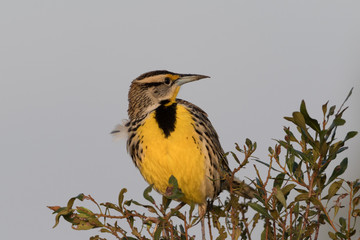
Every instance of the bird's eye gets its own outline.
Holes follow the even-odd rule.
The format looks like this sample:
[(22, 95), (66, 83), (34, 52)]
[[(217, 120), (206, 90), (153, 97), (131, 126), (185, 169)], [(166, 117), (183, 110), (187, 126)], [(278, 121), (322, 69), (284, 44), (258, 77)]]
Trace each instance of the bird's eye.
[(164, 79), (164, 83), (167, 85), (168, 85), (172, 82), (171, 81), (169, 77), (167, 77)]

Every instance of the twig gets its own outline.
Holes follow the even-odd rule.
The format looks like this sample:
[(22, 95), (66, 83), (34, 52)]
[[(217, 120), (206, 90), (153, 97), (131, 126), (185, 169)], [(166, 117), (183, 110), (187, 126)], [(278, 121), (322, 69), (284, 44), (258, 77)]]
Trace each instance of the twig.
[(84, 199), (87, 199), (93, 202), (98, 208), (101, 214), (103, 214), (100, 206), (91, 196), (92, 195), (87, 195), (89, 196), (84, 196)]
[[(273, 225), (273, 230), (274, 234), (273, 235), (274, 239), (276, 239), (276, 221), (274, 218)], [(276, 205), (275, 201), (272, 201), (273, 204), (272, 209), (276, 211)], [(275, 191), (273, 192), (277, 191), (277, 189), (276, 191), (274, 187), (274, 189)]]
[(269, 168), (266, 180), (264, 184), (264, 187), (268, 185), (267, 184), (271, 176), (271, 169), (273, 161), (273, 156), (271, 156), (270, 158), (270, 162), (269, 166), (270, 164)]
[(269, 224), (269, 220), (270, 219), (266, 218), (266, 230), (265, 239), (267, 240), (270, 238), (268, 238)]
[(179, 205), (172, 209), (171, 210), (168, 214), (164, 216), (166, 218), (164, 219), (169, 219), (172, 215), (174, 213), (179, 210), (185, 205), (187, 204), (183, 202), (182, 201)]
[(188, 238), (188, 225), (186, 221), (186, 212), (185, 215), (184, 220), (185, 234), (185, 239), (187, 240)]
[[(308, 198), (310, 199), (310, 198), (312, 195), (313, 190), (313, 186), (314, 180), (316, 176), (316, 172), (314, 172), (310, 179), (309, 178), (310, 182), (310, 183), (308, 187), (309, 192), (308, 194)], [(309, 201), (308, 199), (306, 209), (304, 217), (304, 221), (305, 220), (302, 227), (304, 230), (306, 227), (306, 225), (308, 221), (308, 216), (310, 208), (310, 200)]]
[(339, 232), (338, 231), (334, 225), (333, 221), (331, 220), (328, 213), (325, 208), (322, 204), (320, 200), (320, 202), (322, 210), (328, 219), (331, 226), (334, 230), (335, 232)]
[(124, 219), (128, 217), (129, 216), (113, 216), (111, 215), (94, 213), (95, 216), (100, 217), (106, 218), (117, 219)]
[(293, 210), (295, 207), (296, 206), (292, 206), (290, 209), (290, 214), (289, 212), (290, 216), (289, 225), (290, 226), (289, 231), (290, 240), (292, 240), (292, 231), (290, 230), (294, 229), (292, 227), (293, 223), (292, 218)]
[(246, 234), (247, 234), (249, 240), (251, 240), (251, 235), (249, 229), (248, 230), (249, 223), (246, 222), (245, 214), (242, 210), (241, 212), (242, 216), (242, 219), (245, 219), (244, 223), (245, 225)]
[(207, 216), (208, 220), (208, 224), (209, 230), (210, 240), (214, 240), (213, 239), (211, 228), (210, 215), (208, 211)]
[(319, 208), (318, 211), (318, 221), (317, 219), (318, 224), (316, 228), (315, 237), (314, 239), (318, 239), (318, 237), (320, 226), (320, 218), (321, 212)]
[(283, 173), (285, 173), (290, 177), (293, 182), (295, 182), (301, 186), (306, 187), (308, 186), (304, 183), (300, 182), (295, 178), (294, 177), (293, 175), (289, 174), (285, 167), (282, 166), (279, 161), (275, 159), (278, 165), (283, 171)]
[(282, 224), (283, 233), (282, 236), (282, 240), (284, 240), (285, 239), (286, 225), (288, 213), (286, 208), (285, 210), (286, 211), (285, 218), (285, 219)]
[(353, 190), (353, 182), (350, 182), (350, 189), (349, 204), (348, 219), (348, 237), (349, 235), (348, 239), (350, 240), (351, 239), (350, 236), (350, 228), (351, 214), (352, 206)]

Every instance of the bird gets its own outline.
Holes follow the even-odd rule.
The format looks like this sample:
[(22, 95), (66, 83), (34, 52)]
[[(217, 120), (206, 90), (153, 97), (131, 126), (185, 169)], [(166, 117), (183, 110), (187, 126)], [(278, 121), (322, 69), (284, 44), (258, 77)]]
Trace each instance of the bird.
[[(195, 74), (181, 74), (163, 70), (156, 70), (142, 74), (132, 81), (128, 95), (128, 115), (129, 119), (116, 127), (112, 134), (127, 137), (127, 150), (136, 166), (145, 180), (159, 193), (166, 196), (169, 186), (169, 177), (174, 176), (183, 195), (179, 202), (197, 204), (199, 208), (199, 216), (201, 217), (202, 237), (205, 238), (204, 221), (208, 200), (214, 200), (222, 190), (229, 190), (230, 184), (226, 179), (231, 173), (226, 155), (220, 143), (218, 135), (210, 121), (206, 112), (191, 102), (177, 98), (180, 88), (185, 84), (210, 77), (205, 75)], [(257, 192), (253, 188), (237, 178), (233, 178), (233, 187), (239, 189), (239, 195), (246, 198), (253, 198)]]

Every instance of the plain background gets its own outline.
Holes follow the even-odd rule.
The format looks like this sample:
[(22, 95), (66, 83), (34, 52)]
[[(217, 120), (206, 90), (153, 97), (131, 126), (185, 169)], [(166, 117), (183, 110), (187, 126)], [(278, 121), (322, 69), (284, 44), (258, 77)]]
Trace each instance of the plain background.
[[(217, 130), (225, 151), (234, 150), (234, 142), (243, 143), (247, 137), (258, 142), (256, 156), (267, 162), (267, 148), (284, 136), (282, 128), (290, 125), (283, 118), (298, 109), (302, 98), (306, 101), (310, 114), (321, 120), (321, 105), (329, 100), (329, 105), (341, 105), (351, 87), (355, 87), (344, 116), (348, 123), (338, 131), (340, 138), (348, 131), (360, 129), (360, 1), (180, 1), (112, 1), (76, 0), (66, 1), (38, 0), (0, 1), (0, 191), (0, 226), (2, 239), (86, 239), (99, 232), (78, 232), (71, 229), (69, 224), (63, 221), (53, 230), (54, 217), (46, 205), (65, 205), (69, 198), (82, 192), (90, 194), (100, 202), (107, 201), (115, 202), (121, 187), (128, 187), (127, 197), (141, 199), (142, 193), (147, 185), (125, 151), (125, 141), (113, 142), (109, 133), (116, 124), (127, 117), (127, 94), (130, 82), (139, 75), (150, 70), (163, 69), (181, 73), (195, 73), (209, 75), (211, 79), (206, 79), (183, 86), (178, 96), (196, 104), (205, 110)], [(346, 179), (359, 178), (360, 143), (358, 137), (348, 143), (349, 150), (340, 155), (338, 161), (346, 156), (350, 159)], [(239, 176), (256, 177), (251, 163)], [(321, 239), (328, 239), (325, 233)]]

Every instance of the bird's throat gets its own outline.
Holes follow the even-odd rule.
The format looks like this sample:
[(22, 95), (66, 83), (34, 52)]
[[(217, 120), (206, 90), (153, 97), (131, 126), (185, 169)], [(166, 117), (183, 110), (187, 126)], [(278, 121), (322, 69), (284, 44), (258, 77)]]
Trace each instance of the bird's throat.
[(165, 136), (165, 138), (168, 138), (175, 129), (176, 119), (176, 115), (177, 105), (175, 102), (170, 105), (166, 104), (161, 104), (155, 111), (155, 118), (157, 123), (159, 127), (163, 132)]
[(168, 103), (166, 105), (168, 106), (174, 103), (175, 103), (177, 95), (180, 89), (180, 86), (177, 86), (174, 92), (172, 97), (170, 98)]

